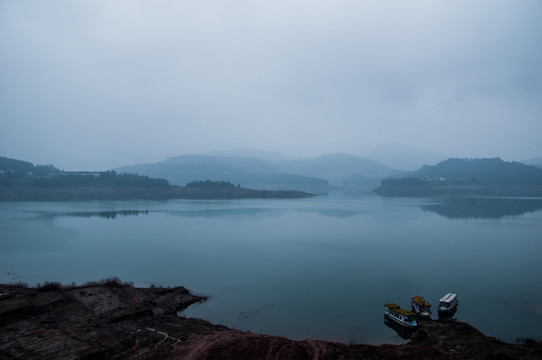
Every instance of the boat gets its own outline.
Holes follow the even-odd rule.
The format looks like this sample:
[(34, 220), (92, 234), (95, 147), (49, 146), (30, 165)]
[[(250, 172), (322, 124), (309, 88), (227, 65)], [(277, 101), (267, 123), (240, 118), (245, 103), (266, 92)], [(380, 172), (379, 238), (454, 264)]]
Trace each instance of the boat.
[(401, 325), (409, 328), (413, 328), (417, 327), (417, 323), (415, 319), (415, 314), (411, 311), (399, 308), (401, 307), (394, 303), (385, 304), (385, 310), (384, 315), (390, 319)]
[(431, 318), (431, 305), (421, 296), (415, 296), (410, 299), (412, 299), (411, 303), (413, 311), (417, 315), (422, 318)]
[(410, 340), (417, 329), (409, 327), (403, 326), (392, 320), (386, 316), (384, 316), (384, 325), (390, 328), (396, 332), (399, 336), (400, 337), (405, 340)]
[(458, 305), (458, 303), (457, 294), (452, 293), (448, 293), (442, 297), (439, 301), (439, 306), (438, 311), (446, 313), (447, 312), (451, 312), (455, 310)]

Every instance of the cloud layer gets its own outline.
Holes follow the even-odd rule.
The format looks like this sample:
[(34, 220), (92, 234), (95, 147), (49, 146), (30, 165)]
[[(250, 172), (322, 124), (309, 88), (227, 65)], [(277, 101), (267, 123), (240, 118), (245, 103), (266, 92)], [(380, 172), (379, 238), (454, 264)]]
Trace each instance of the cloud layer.
[(279, 1), (233, 1), (96, 1), (0, 2), (0, 154), (40, 163), (52, 162), (61, 167), (102, 169), (137, 162), (156, 161), (172, 155), (238, 147), (278, 150), (293, 156), (310, 156), (333, 152), (362, 154), (383, 143), (400, 143), (458, 156), (501, 156), (508, 159), (523, 159), (542, 155), (542, 24), (542, 4), (537, 1)]

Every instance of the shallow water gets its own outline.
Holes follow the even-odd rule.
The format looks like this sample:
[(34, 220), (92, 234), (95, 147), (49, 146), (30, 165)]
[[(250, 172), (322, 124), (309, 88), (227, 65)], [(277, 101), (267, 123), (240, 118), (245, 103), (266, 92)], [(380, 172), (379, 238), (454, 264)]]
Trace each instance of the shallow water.
[(152, 283), (167, 286), (184, 285), (195, 293), (211, 296), (208, 301), (185, 310), (181, 315), (200, 317), (235, 328), (302, 339), (310, 337), (348, 342), (379, 343), (404, 343), (397, 332), (384, 324), (383, 304), (391, 301), (409, 309), (411, 296), (422, 295), (433, 305), (435, 318), (438, 298), (450, 291), (458, 293), (460, 304), (455, 318), (470, 323), (488, 335), (511, 341), (519, 337), (540, 338), (542, 333), (542, 199), (420, 199), (333, 195), (298, 200), (167, 201), (17, 202), (0, 202), (0, 281), (35, 283), (49, 281), (81, 283), (113, 276), (145, 287)]

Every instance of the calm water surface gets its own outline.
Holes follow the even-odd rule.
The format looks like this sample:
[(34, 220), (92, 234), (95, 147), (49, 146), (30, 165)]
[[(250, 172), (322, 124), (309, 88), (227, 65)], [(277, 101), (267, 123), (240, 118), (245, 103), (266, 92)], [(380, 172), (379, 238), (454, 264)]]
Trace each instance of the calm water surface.
[(405, 341), (392, 329), (384, 325), (383, 304), (392, 301), (409, 309), (411, 296), (422, 295), (432, 304), (436, 314), (437, 299), (449, 291), (458, 293), (460, 305), (455, 317), (472, 324), (488, 335), (511, 341), (519, 337), (542, 338), (542, 199), (459, 199), (451, 200), (333, 195), (299, 200), (171, 201), (21, 202), (0, 202), (0, 281), (34, 284), (45, 281), (82, 282), (115, 276), (139, 286), (158, 284), (166, 286), (184, 285), (195, 293), (211, 296), (208, 301), (185, 310), (181, 315), (199, 317), (234, 328), (284, 336), (296, 339), (313, 338), (369, 343), (400, 343)]

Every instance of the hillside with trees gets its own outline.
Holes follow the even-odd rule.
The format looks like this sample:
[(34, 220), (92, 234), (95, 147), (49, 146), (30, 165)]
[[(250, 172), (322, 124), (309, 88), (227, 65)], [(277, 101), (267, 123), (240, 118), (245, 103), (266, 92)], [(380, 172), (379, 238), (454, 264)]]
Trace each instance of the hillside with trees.
[(38, 165), (36, 166), (29, 162), (0, 157), (0, 185), (5, 187), (22, 186), (34, 186), (43, 188), (50, 187), (111, 187), (115, 188), (126, 187), (170, 187), (169, 181), (163, 179), (151, 178), (140, 175), (123, 173), (119, 175), (116, 171), (91, 172), (87, 171), (75, 172), (70, 172), (62, 171), (51, 165)]
[(425, 165), (418, 170), (399, 178), (389, 178), (382, 180), (381, 185), (374, 191), (381, 195), (419, 196), (457, 194), (472, 195), (498, 195), (521, 196), (542, 196), (542, 169), (517, 162), (506, 162), (499, 158), (465, 159), (452, 158), (431, 166)]
[(228, 199), (251, 198), (287, 198), (313, 196), (301, 191), (276, 191), (254, 190), (236, 186), (226, 181), (197, 180), (190, 183), (186, 186), (179, 186), (171, 185), (167, 180), (143, 175), (124, 173), (118, 173), (112, 170), (100, 172), (91, 172), (87, 171), (73, 172), (62, 171), (51, 165), (34, 165), (29, 162), (0, 157), (0, 200), (85, 200), (108, 199)]

